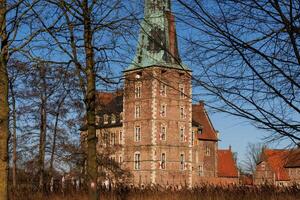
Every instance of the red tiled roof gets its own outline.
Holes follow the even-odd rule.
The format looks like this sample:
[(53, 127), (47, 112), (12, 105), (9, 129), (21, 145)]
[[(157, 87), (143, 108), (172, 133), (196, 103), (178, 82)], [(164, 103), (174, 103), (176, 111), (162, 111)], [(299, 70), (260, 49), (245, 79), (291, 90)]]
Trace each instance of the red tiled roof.
[(287, 171), (284, 167), (287, 162), (288, 157), (290, 152), (289, 150), (269, 149), (265, 149), (263, 152), (263, 156), (264, 156), (263, 160), (267, 162), (275, 174), (275, 179), (278, 181), (286, 181), (290, 179), (289, 175), (288, 175)]
[(206, 111), (204, 107), (204, 103), (200, 103), (192, 106), (192, 117), (193, 125), (198, 125), (202, 126), (202, 134), (200, 134), (198, 135), (198, 139), (203, 140), (213, 140), (217, 141), (218, 139), (217, 134), (214, 128)]
[(228, 150), (218, 150), (218, 171), (218, 177), (236, 178), (238, 178), (238, 170), (236, 166), (236, 164), (233, 157), (233, 154), (230, 149)]

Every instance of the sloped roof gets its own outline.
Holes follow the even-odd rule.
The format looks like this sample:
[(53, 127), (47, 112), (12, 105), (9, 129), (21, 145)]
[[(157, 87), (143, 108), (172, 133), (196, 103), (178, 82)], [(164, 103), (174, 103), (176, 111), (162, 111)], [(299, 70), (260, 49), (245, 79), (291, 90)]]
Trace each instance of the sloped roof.
[(96, 95), (96, 101), (97, 113), (98, 115), (109, 114), (117, 114), (122, 112), (123, 108), (123, 96), (122, 91), (118, 91), (114, 92), (98, 92)]
[(198, 134), (198, 139), (203, 140), (210, 140), (217, 141), (218, 139), (217, 133), (216, 132), (206, 111), (204, 107), (204, 103), (202, 102), (198, 103), (200, 104), (194, 104), (192, 107), (192, 120), (193, 126), (201, 126), (202, 128), (202, 134)]
[(218, 150), (217, 156), (218, 156), (218, 177), (236, 178), (238, 178), (238, 169), (237, 169), (235, 161), (233, 157), (233, 154), (230, 149), (226, 150)]
[(263, 155), (262, 161), (264, 161), (268, 163), (272, 170), (275, 174), (275, 177), (276, 181), (286, 181), (290, 179), (289, 175), (288, 175), (287, 171), (284, 166), (285, 166), (287, 162), (288, 156), (290, 152), (289, 150), (275, 149), (264, 149), (263, 153), (262, 157)]

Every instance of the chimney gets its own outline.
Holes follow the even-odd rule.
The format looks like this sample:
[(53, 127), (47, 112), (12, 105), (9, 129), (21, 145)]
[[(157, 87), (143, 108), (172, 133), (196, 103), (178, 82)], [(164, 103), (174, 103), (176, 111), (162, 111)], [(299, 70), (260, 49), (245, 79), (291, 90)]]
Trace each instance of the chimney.
[(231, 152), (232, 147), (233, 146), (229, 145), (229, 149)]

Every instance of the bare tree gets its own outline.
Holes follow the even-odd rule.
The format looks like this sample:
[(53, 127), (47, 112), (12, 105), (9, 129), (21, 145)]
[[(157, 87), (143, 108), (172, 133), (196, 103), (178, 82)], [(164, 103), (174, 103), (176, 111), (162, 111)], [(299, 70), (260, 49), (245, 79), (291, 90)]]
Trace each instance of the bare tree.
[(254, 174), (255, 170), (256, 170), (256, 166), (260, 160), (261, 158), (261, 154), (263, 150), (266, 146), (264, 144), (258, 143), (256, 144), (252, 143), (248, 143), (246, 153), (245, 159), (243, 160), (241, 164), (242, 164), (242, 170), (250, 174)]
[(191, 34), (185, 38), (189, 47), (186, 52), (186, 60), (199, 67), (194, 72), (194, 81), (195, 85), (205, 89), (209, 104), (212, 108), (249, 120), (257, 127), (272, 133), (268, 139), (273, 140), (288, 139), (294, 144), (298, 144), (300, 137), (299, 133), (300, 126), (299, 115), (300, 111), (299, 92), (300, 83), (299, 74), (300, 69), (299, 34), (299, 1), (255, 0), (235, 0), (223, 1), (219, 0), (204, 2), (197, 0), (191, 0), (185, 1), (177, 0), (181, 7), (180, 13), (178, 17), (184, 25), (190, 27)]
[(0, 91), (1, 89), (0, 98), (0, 165), (0, 199), (7, 199), (8, 197), (7, 191), (8, 187), (8, 147), (9, 125), (8, 127), (9, 119), (9, 105), (8, 101), (9, 81), (7, 66), (10, 59), (14, 53), (18, 52), (30, 43), (32, 40), (39, 32), (32, 29), (28, 34), (20, 34), (20, 28), (29, 27), (28, 24), (26, 25), (23, 24), (24, 20), (28, 20), (30, 17), (29, 12), (30, 14), (31, 9), (36, 3), (36, 1), (30, 2), (25, 2), (20, 0), (12, 1), (0, 0), (0, 40), (1, 44), (0, 61)]
[[(119, 84), (109, 78), (113, 71), (109, 66), (114, 60), (117, 61), (114, 55), (119, 53), (115, 50), (118, 48), (119, 38), (125, 37), (126, 28), (130, 29), (130, 22), (129, 18), (131, 14), (126, 10), (123, 2), (119, 0), (114, 0), (109, 2), (105, 1), (93, 1), (83, 0), (82, 2), (74, 1), (59, 1), (53, 0), (46, 3), (48, 9), (52, 9), (56, 11), (55, 16), (49, 21), (46, 16), (42, 16), (36, 11), (36, 16), (40, 21), (48, 34), (47, 41), (48, 45), (47, 48), (54, 56), (49, 60), (53, 62), (60, 62), (66, 64), (69, 69), (74, 71), (77, 77), (78, 84), (82, 92), (86, 110), (85, 109), (87, 128), (87, 180), (89, 191), (89, 199), (98, 199), (97, 188), (97, 161), (96, 146), (97, 142), (95, 120), (95, 102), (96, 82), (101, 88), (102, 83), (114, 83)], [(64, 60), (56, 59), (58, 53), (64, 56)], [(53, 21), (57, 22), (54, 25)], [(54, 47), (49, 49), (49, 46)]]

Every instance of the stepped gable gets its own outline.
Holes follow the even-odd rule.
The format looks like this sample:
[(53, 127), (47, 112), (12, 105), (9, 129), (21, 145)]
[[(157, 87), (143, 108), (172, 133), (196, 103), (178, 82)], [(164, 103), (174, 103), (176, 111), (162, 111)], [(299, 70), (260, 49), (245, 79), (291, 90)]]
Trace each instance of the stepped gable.
[(285, 166), (287, 163), (290, 152), (289, 150), (275, 149), (264, 149), (261, 160), (261, 162), (263, 161), (267, 162), (267, 163), (275, 174), (275, 177), (276, 181), (286, 181), (290, 180), (290, 178), (286, 169), (285, 170)]
[(238, 176), (238, 170), (236, 166), (236, 164), (230, 147), (228, 150), (218, 150), (217, 156), (218, 162), (217, 161), (218, 169), (218, 177), (233, 178), (237, 178)]
[(192, 107), (192, 120), (193, 126), (198, 126), (202, 128), (202, 133), (200, 134), (198, 134), (198, 139), (201, 140), (205, 140), (218, 141), (218, 138), (217, 133), (213, 126), (209, 117), (204, 107), (204, 102), (200, 102), (199, 104), (194, 104)]

